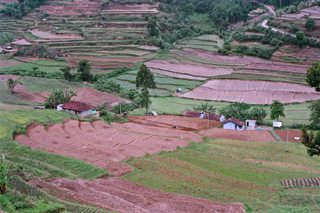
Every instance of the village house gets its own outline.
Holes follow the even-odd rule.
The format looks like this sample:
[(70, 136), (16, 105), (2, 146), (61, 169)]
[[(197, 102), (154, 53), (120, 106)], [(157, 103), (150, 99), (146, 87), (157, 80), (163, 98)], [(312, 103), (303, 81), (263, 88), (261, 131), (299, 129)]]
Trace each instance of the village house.
[(223, 129), (241, 130), (244, 130), (245, 126), (245, 123), (243, 121), (239, 121), (239, 120), (233, 117), (232, 117), (228, 119), (223, 122)]
[(63, 111), (64, 110), (73, 114), (77, 115), (81, 117), (84, 117), (92, 114), (92, 110), (94, 107), (85, 103), (77, 101), (71, 101), (61, 106), (58, 107), (61, 107)]

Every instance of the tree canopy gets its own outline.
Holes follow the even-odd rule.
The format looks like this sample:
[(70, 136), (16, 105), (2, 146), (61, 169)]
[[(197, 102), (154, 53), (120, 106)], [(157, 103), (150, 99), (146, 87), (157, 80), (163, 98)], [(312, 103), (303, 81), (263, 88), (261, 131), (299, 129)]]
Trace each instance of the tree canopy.
[(7, 85), (8, 91), (9, 89), (12, 93), (14, 88), (14, 87), (20, 83), (16, 80), (11, 79), (13, 78), (9, 78), (7, 81)]
[(52, 92), (51, 93), (47, 99), (46, 97), (45, 103), (45, 107), (48, 108), (55, 108), (57, 105), (66, 103), (70, 101), (72, 97), (77, 95), (74, 91), (70, 90), (68, 90), (64, 91), (63, 89), (59, 88), (58, 88)]
[(305, 26), (308, 30), (309, 28), (310, 33), (311, 31), (315, 26), (315, 19), (311, 18), (308, 18), (305, 24)]
[(277, 100), (273, 100), (273, 102), (270, 107), (271, 111), (270, 117), (272, 118), (270, 119), (277, 119), (277, 122), (280, 116), (282, 117), (285, 117), (284, 110), (285, 109), (284, 104)]
[(216, 109), (213, 105), (209, 105), (209, 104), (205, 102), (203, 104), (201, 101), (200, 105), (198, 105), (193, 107), (192, 106), (193, 110), (200, 112), (204, 112), (212, 114), (216, 111)]
[(227, 118), (234, 117), (242, 121), (249, 120), (261, 120), (265, 118), (268, 114), (266, 109), (262, 107), (256, 107), (258, 106), (251, 107), (251, 105), (249, 104), (236, 102), (229, 105), (220, 109), (219, 112), (219, 113), (223, 115)]
[(307, 150), (307, 152), (310, 156), (317, 155), (319, 156), (320, 154), (320, 131), (317, 131), (315, 134), (312, 130), (310, 133), (307, 133), (307, 131), (305, 127), (303, 127), (302, 130), (302, 136), (301, 134), (302, 141), (302, 145), (303, 143)]
[(136, 87), (137, 89), (142, 88), (142, 90), (140, 96), (140, 103), (141, 105), (146, 107), (146, 115), (148, 115), (148, 108), (151, 103), (150, 96), (148, 89), (149, 88), (156, 88), (154, 77), (153, 75), (145, 64), (141, 64), (139, 68), (139, 70), (136, 77)]
[(320, 92), (320, 66), (319, 61), (312, 63), (312, 66), (307, 69), (307, 76), (306, 81), (311, 87), (315, 87), (315, 90), (319, 92)]
[(91, 62), (90, 62), (86, 59), (82, 59), (84, 60), (79, 61), (78, 65), (79, 67), (77, 71), (77, 72), (81, 73), (81, 80), (86, 81), (90, 81), (91, 77), (90, 70), (91, 72)]
[(310, 123), (311, 121), (310, 126), (314, 129), (320, 129), (320, 99), (316, 101), (315, 101), (308, 107), (311, 111), (310, 117), (309, 118)]

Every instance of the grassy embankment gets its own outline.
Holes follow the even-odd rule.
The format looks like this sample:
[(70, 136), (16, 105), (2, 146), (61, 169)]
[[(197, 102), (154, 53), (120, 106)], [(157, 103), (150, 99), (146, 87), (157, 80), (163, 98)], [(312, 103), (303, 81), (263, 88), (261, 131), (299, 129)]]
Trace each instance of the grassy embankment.
[(249, 208), (260, 211), (271, 212), (313, 212), (317, 209), (320, 202), (319, 198), (320, 194), (318, 188), (304, 188), (286, 189), (280, 185), (280, 181), (296, 177), (300, 178), (317, 177), (320, 171), (318, 166), (320, 161), (320, 157), (314, 157), (310, 158), (307, 154), (303, 145), (292, 143), (289, 144), (289, 153), (285, 153), (285, 143), (273, 142), (249, 142), (220, 139), (207, 139), (206, 141), (198, 144), (193, 144), (188, 147), (179, 149), (172, 152), (162, 152), (156, 155), (136, 158), (128, 160), (127, 163), (135, 167), (135, 172), (123, 177), (127, 180), (168, 192), (187, 195), (226, 203), (239, 202), (246, 204)]

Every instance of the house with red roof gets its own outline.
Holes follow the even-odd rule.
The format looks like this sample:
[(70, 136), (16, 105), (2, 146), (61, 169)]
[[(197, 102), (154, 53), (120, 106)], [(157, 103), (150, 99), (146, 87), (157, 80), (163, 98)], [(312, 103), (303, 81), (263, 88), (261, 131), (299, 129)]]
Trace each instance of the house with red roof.
[(77, 101), (71, 101), (61, 106), (62, 110), (64, 110), (71, 113), (79, 116), (80, 117), (84, 117), (92, 114), (92, 110), (94, 107), (85, 103)]
[(245, 126), (245, 123), (243, 121), (239, 121), (237, 118), (233, 117), (232, 117), (228, 119), (226, 119), (223, 123), (223, 129), (241, 130), (244, 130)]

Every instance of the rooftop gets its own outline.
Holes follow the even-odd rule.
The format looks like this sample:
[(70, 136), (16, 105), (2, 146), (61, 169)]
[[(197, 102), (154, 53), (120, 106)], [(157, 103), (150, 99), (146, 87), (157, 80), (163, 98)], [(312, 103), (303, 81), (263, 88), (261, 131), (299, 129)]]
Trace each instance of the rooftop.
[(94, 108), (94, 107), (85, 103), (77, 101), (71, 101), (67, 103), (65, 103), (62, 107), (63, 109), (67, 109), (71, 110), (80, 111), (80, 112), (88, 110)]

